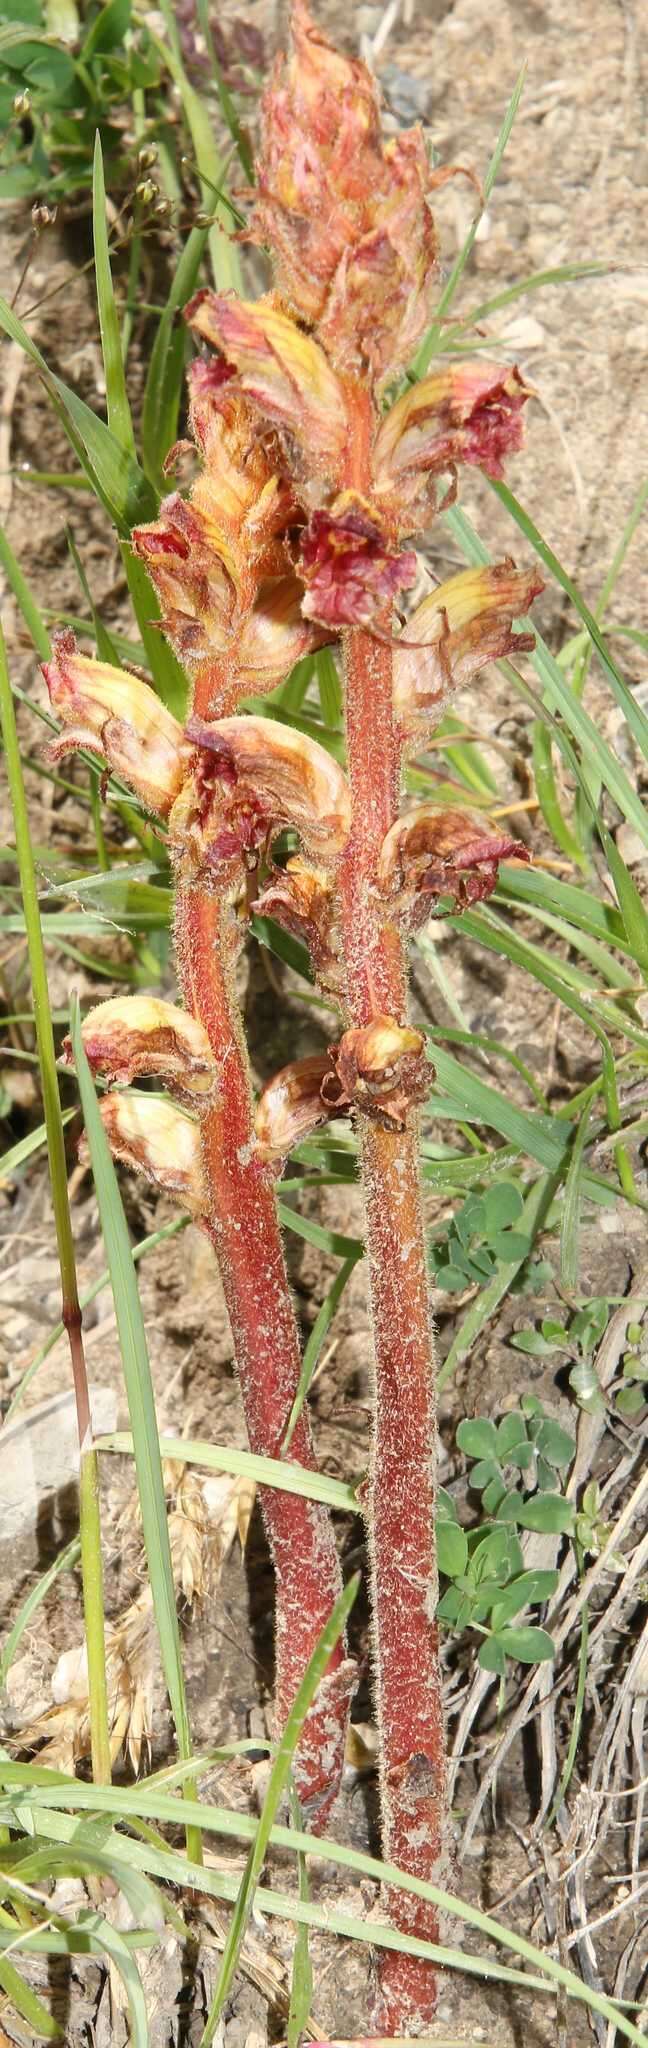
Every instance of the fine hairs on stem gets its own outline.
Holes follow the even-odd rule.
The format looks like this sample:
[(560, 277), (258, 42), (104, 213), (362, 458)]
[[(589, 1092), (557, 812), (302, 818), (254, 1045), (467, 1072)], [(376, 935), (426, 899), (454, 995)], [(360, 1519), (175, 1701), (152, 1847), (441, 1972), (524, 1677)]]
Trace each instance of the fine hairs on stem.
[[(437, 1634), (435, 1361), (419, 1186), (418, 1115), (432, 1079), (423, 1039), (408, 1017), (407, 935), (427, 920), (489, 895), (502, 857), (524, 848), (457, 809), (401, 808), (403, 760), (429, 741), (453, 694), (493, 659), (534, 644), (512, 628), (542, 586), (536, 574), (508, 561), (455, 574), (403, 617), (418, 568), (411, 537), (425, 532), (467, 463), (497, 477), (520, 444), (527, 391), (519, 372), (486, 360), (435, 361), (418, 382), (406, 374), (434, 314), (438, 248), (429, 197), (451, 171), (431, 171), (419, 128), (382, 138), (377, 87), (364, 65), (337, 52), (295, 0), (290, 53), (278, 59), (264, 98), (256, 202), (247, 234), (271, 253), (275, 288), (256, 301), (201, 290), (185, 312), (193, 336), (207, 347), (189, 370), (189, 422), (200, 470), (187, 496), (175, 489), (132, 541), (156, 588), (165, 633), (191, 681), (191, 712), (183, 727), (136, 676), (81, 656), (70, 633), (59, 634), (45, 675), (63, 727), (52, 753), (90, 744), (166, 824), (176, 883), (176, 946), (184, 1009), (141, 995), (97, 1007), (83, 1023), (88, 1061), (112, 1083), (101, 1110), (115, 1155), (179, 1198), (206, 1230), (220, 1263), (252, 1449), (278, 1457), (300, 1379), (300, 1354), (277, 1219), (275, 1184), (293, 1144), (333, 1116), (350, 1116), (357, 1130), (364, 1197), (375, 1372), (374, 1435), (367, 1508), (384, 1855), (418, 1878), (442, 1882), (447, 1861), (444, 1726)], [(267, 1085), (255, 1110), (235, 969), (251, 909), (276, 920), (308, 945), (314, 975), (343, 1011), (340, 1038), (321, 1055), (292, 1062)], [(281, 1729), (341, 1586), (333, 1528), (323, 1507), (266, 1487), (262, 1504), (276, 1572), (277, 1638), (276, 1720)], [(348, 773), (299, 725), (240, 710), (242, 700), (277, 688), (301, 658), (338, 642), (344, 685)], [(331, 1656), (297, 1749), (297, 1791), (311, 1826), (322, 1827), (339, 1785), (355, 1669), (342, 1640)], [(437, 2006), (437, 1974), (429, 1961), (384, 1950), (373, 2023), (384, 2036), (426, 2030)], [(387, 1903), (397, 1929), (438, 1942), (437, 1910), (428, 1902), (394, 1890)], [(311, 1468), (314, 1453), (303, 1408), (291, 1435), (291, 1458)], [(151, 1073), (168, 1089), (163, 1098), (130, 1087)], [(289, 827), (300, 848), (286, 855), (277, 842)]]

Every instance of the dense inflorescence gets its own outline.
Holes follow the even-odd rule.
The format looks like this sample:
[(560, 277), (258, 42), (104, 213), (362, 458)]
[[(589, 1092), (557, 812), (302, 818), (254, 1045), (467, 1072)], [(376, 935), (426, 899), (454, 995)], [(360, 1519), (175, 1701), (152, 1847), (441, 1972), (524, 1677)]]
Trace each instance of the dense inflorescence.
[[(291, 53), (277, 62), (265, 95), (257, 197), (249, 234), (271, 252), (275, 287), (256, 302), (202, 290), (186, 310), (192, 334), (209, 348), (190, 371), (190, 429), (199, 472), (187, 496), (173, 490), (155, 522), (132, 535), (159, 597), (164, 630), (191, 680), (191, 713), (182, 728), (138, 678), (84, 658), (64, 633), (46, 675), (64, 730), (56, 749), (90, 744), (166, 823), (176, 878), (177, 953), (184, 1011), (139, 996), (99, 1007), (85, 1020), (84, 1041), (93, 1066), (119, 1085), (155, 1073), (176, 1103), (112, 1087), (101, 1109), (115, 1152), (180, 1197), (206, 1227), (219, 1257), (253, 1449), (278, 1456), (299, 1379), (299, 1350), (277, 1222), (275, 1178), (296, 1140), (336, 1114), (357, 1125), (364, 1189), (375, 1358), (375, 1434), (368, 1514), (384, 1853), (419, 1878), (439, 1878), (446, 1853), (443, 1714), (436, 1625), (434, 1352), (420, 1201), (417, 1117), (431, 1079), (423, 1038), (407, 1018), (407, 932), (491, 893), (501, 858), (525, 851), (472, 816), (428, 805), (401, 810), (401, 772), (408, 749), (424, 747), (454, 693), (495, 658), (533, 643), (512, 628), (541, 586), (536, 575), (510, 563), (461, 572), (435, 588), (404, 619), (401, 605), (418, 572), (412, 543), (467, 463), (495, 475), (520, 444), (527, 391), (519, 372), (483, 361), (439, 366), (385, 405), (430, 320), (438, 250), (429, 197), (445, 173), (431, 172), (419, 128), (384, 141), (376, 85), (364, 66), (334, 50), (295, 0)], [(323, 1054), (290, 1064), (268, 1084), (255, 1111), (233, 968), (252, 907), (308, 944), (314, 974), (343, 1007), (343, 1030)], [(315, 1504), (265, 1489), (264, 1506), (277, 1577), (277, 1716), (281, 1725), (341, 1582), (330, 1522)], [(349, 772), (297, 727), (238, 710), (242, 697), (274, 689), (301, 657), (341, 637)], [(298, 1785), (313, 1824), (321, 1826), (339, 1784), (355, 1667), (340, 1644), (307, 1721), (298, 1755)], [(420, 2031), (432, 2018), (437, 1990), (432, 1966), (395, 1950), (382, 1958), (376, 2020), (382, 2032)], [(430, 1904), (401, 1892), (388, 1898), (401, 1931), (438, 1939), (437, 1914)], [(292, 1456), (308, 1467), (314, 1454), (303, 1413), (292, 1437)], [(301, 848), (280, 859), (275, 841), (290, 825)]]

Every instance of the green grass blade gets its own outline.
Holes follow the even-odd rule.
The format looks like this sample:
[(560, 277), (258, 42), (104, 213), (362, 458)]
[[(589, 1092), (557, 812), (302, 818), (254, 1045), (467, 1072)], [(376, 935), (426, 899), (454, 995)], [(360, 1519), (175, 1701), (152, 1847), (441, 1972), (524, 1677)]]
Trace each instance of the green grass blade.
[(561, 1228), (560, 1249), (561, 1281), (564, 1288), (569, 1295), (575, 1293), (578, 1287), (579, 1267), (578, 1255), (579, 1241), (579, 1227), (583, 1190), (583, 1160), (590, 1122), (591, 1107), (588, 1103), (582, 1114), (575, 1133), (566, 1180)]
[(362, 1241), (326, 1229), (310, 1218), (301, 1215), (287, 1204), (278, 1201), (278, 1211), (281, 1224), (320, 1250), (354, 1263), (364, 1255), (364, 1245)]
[(298, 1386), (292, 1406), (281, 1448), (282, 1458), (287, 1454), (295, 1428), (308, 1394), (321, 1349), (336, 1312), (343, 1293), (356, 1262), (356, 1258), (349, 1258), (342, 1264), (320, 1309), (305, 1347)]
[(564, 815), (559, 799), (553, 763), (551, 734), (544, 723), (536, 720), (533, 730), (533, 769), (536, 792), (545, 823), (555, 843), (568, 859), (585, 870), (588, 864), (584, 850)]
[[(62, 1572), (73, 1569), (79, 1561), (80, 1551), (80, 1539), (76, 1536), (59, 1554), (50, 1567), (31, 1587), (16, 1616), (4, 1642), (0, 1663), (0, 1691), (4, 1691), (8, 1673), (22, 1637), (42, 1602), (46, 1599), (51, 1587)], [(7, 1428), (8, 1416), (3, 1423), (3, 1431)], [(60, 1326), (61, 1333), (63, 1329), (62, 1322)]]
[(468, 334), (492, 314), (523, 297), (547, 286), (583, 281), (589, 277), (613, 274), (616, 266), (607, 262), (594, 260), (581, 263), (570, 263), (533, 273), (477, 305), (464, 317), (447, 329), (444, 335), (444, 350), (452, 348), (463, 336)]
[[(559, 711), (567, 728), (582, 749), (584, 761), (593, 765), (628, 822), (634, 825), (644, 845), (648, 846), (648, 814), (617, 758), (607, 746), (596, 726), (574, 696), (563, 676), (559, 665), (538, 633), (534, 619), (527, 621), (535, 636), (535, 652), (532, 659), (552, 709)], [(469, 564), (486, 564), (492, 559), (462, 508), (455, 505), (442, 515)], [(589, 793), (586, 779), (572, 751), (570, 764), (588, 801)], [(502, 663), (503, 670), (521, 687), (521, 680), (510, 663)], [(560, 727), (554, 727), (558, 739), (562, 737)], [(633, 705), (633, 712), (638, 712), (640, 707)], [(622, 685), (625, 696), (631, 696)], [(531, 699), (538, 710), (537, 700)]]
[[(159, 1441), (162, 1457), (200, 1466), (209, 1471), (247, 1477), (262, 1485), (269, 1485), (353, 1514), (358, 1512), (358, 1501), (354, 1488), (325, 1474), (227, 1446), (213, 1445), (201, 1440), (163, 1436)], [(102, 1451), (134, 1455), (134, 1438), (129, 1432), (113, 1432), (97, 1439), (97, 1448)]]
[[(4, 1419), (5, 1429), (13, 1417), (35, 1375), (65, 1331), (63, 1322), (59, 1321), (52, 1329), (30, 1363), (14, 1391)], [(190, 1219), (182, 1214), (157, 1231), (147, 1236), (137, 1245), (131, 1248), (132, 1262), (137, 1263), (160, 1243), (165, 1241), (186, 1227)], [(91, 1304), (110, 1282), (110, 1271), (107, 1267), (88, 1290), (81, 1296), (80, 1304), (82, 1311)], [(71, 1117), (76, 1113), (70, 1110), (67, 1117)], [(3, 1164), (0, 1160), (0, 1171)]]
[(33, 997), (34, 1019), (46, 1133), (64, 1320), (68, 1333), (79, 1437), (81, 1542), (84, 1613), (86, 1635), (93, 1774), (99, 1782), (110, 1782), (111, 1770), (106, 1679), (102, 1552), (95, 1451), (92, 1444), (92, 1430), (68, 1191), (65, 1145), (47, 975), (31, 837), (12, 695), (2, 632), (0, 626), (0, 716), (14, 826)]
[[(313, 1992), (313, 1972), (309, 1949), (308, 1928), (304, 1922), (297, 1926), (293, 1954), (286, 2048), (300, 2048), (309, 2017)], [(300, 1900), (307, 1903), (311, 1900), (306, 1859), (302, 1851), (298, 1851), (297, 1856), (298, 1890)], [(290, 1814), (292, 1828), (301, 1828), (301, 1813), (296, 1793), (292, 1789), (290, 1799)]]
[(11, 339), (18, 342), (37, 369), (68, 438), (96, 495), (120, 534), (125, 538), (135, 523), (155, 517), (156, 500), (148, 480), (139, 465), (118, 443), (109, 428), (75, 392), (53, 373), (26, 329), (6, 301), (0, 297), (0, 326)]
[(159, 1439), (145, 1329), (126, 1224), (115, 1171), (83, 1045), (77, 1002), (71, 1017), (71, 1034), (81, 1099), (110, 1274), (130, 1417), (144, 1540), (163, 1668), (175, 1724), (180, 1756), (187, 1760), (191, 1754), (191, 1741), (171, 1557)]
[(341, 729), (342, 713), (342, 692), (339, 674), (331, 648), (326, 647), (319, 650), (315, 657), (315, 666), (323, 721), (328, 727)]
[(231, 235), (231, 213), (220, 197), (224, 176), (224, 166), (214, 141), (211, 118), (207, 105), (189, 82), (180, 54), (174, 12), (168, 0), (162, 0), (161, 8), (170, 40), (167, 44), (153, 34), (152, 39), (161, 54), (180, 95), (194, 150), (203, 208), (213, 219), (208, 232), (208, 239), (213, 280), (217, 290), (242, 292), (242, 283), (238, 249)]
[(568, 598), (581, 618), (595, 648), (613, 693), (644, 756), (648, 759), (648, 718), (621, 675), (610, 653), (596, 620), (579, 591), (553, 551), (507, 485), (493, 479), (488, 479), (491, 488)]
[(520, 72), (506, 110), (494, 151), (489, 164), (484, 182), (482, 203), (469, 229), (440, 297), (434, 322), (421, 344), (410, 373), (413, 381), (420, 379), (425, 373), (434, 354), (444, 347), (444, 325), (446, 316), (472, 250), (478, 228), (498, 175), (501, 163), (516, 117), (525, 82), (526, 63)]
[(304, 1722), (327, 1669), (331, 1655), (342, 1635), (360, 1584), (360, 1574), (356, 1573), (339, 1597), (306, 1668), (284, 1728), (273, 1764), (254, 1840), (228, 1932), (216, 1989), (199, 2048), (209, 2048), (234, 1976), (278, 1809), (287, 1786), (295, 1753)]
[(126, 385), (119, 324), (112, 280), (108, 243), (105, 186), (101, 137), (98, 129), (95, 139), (93, 171), (93, 231), (96, 291), (106, 391), (108, 425), (116, 441), (125, 453), (136, 459), (135, 439)]
[[(390, 1864), (330, 1840), (275, 1825), (271, 1838), (277, 1847), (307, 1854), (430, 1901), (446, 1913), (531, 1965), (536, 1974), (507, 1969), (489, 1957), (443, 1948), (377, 1923), (339, 1912), (327, 1901), (322, 1907), (259, 1885), (255, 1896), (259, 1911), (347, 1938), (415, 1955), (484, 1978), (521, 1983), (528, 1989), (550, 1990), (560, 1984), (570, 1997), (603, 2013), (636, 2048), (645, 2048), (646, 2038), (626, 2016), (619, 2002), (591, 1990), (580, 1977), (517, 1932), (465, 1901)], [(167, 1881), (194, 1890), (197, 1871), (176, 1850), (156, 1851), (149, 1844), (116, 1835), (110, 1837), (110, 1852)], [(93, 1803), (92, 1788), (68, 1780), (67, 1801), (71, 1808), (94, 1805), (96, 1810), (119, 1811), (114, 1801), (137, 1801), (136, 1812), (148, 1811), (147, 1787), (101, 1789)], [(203, 1826), (240, 1840), (253, 1840), (257, 1824), (251, 1816), (192, 1802), (189, 1815)], [(32, 1824), (46, 1827), (58, 1841), (70, 1841), (78, 1824), (70, 1816), (52, 1812), (52, 1807), (65, 1802), (60, 1785), (45, 1793), (42, 1817), (35, 1802), (32, 1811)], [(200, 1889), (208, 1896), (235, 1901), (240, 1889), (236, 1878), (208, 1867), (199, 1872)], [(14, 1765), (0, 1758), (0, 1784), (28, 1783), (25, 1774), (34, 1767)], [(30, 1944), (36, 1947), (51, 1937), (32, 1936)], [(173, 1814), (164, 1816), (178, 1820), (181, 1809), (173, 1800)], [(158, 1812), (165, 1794), (156, 1794)]]
[(185, 326), (177, 316), (194, 292), (206, 243), (207, 229), (193, 228), (181, 255), (171, 286), (167, 302), (158, 325), (146, 379), (142, 412), (141, 437), (144, 466), (156, 490), (164, 491), (165, 481), (162, 465), (176, 439), (184, 373), (187, 335)]
[(51, 653), (51, 644), (46, 625), (23, 572), (13, 553), (4, 529), (0, 526), (0, 565), (4, 571), (37, 653), (42, 660), (47, 660)]
[(59, 2041), (62, 2037), (62, 2028), (37, 1995), (20, 1975), (11, 1962), (2, 1958), (0, 1962), (0, 1989), (35, 2035), (39, 2038)]

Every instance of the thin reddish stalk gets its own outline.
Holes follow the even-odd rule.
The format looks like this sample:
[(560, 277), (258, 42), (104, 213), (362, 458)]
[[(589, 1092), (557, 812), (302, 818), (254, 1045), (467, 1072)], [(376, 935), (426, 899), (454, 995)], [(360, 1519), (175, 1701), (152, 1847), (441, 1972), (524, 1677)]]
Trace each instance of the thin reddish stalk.
[[(300, 1375), (300, 1348), (278, 1223), (273, 1176), (255, 1154), (250, 1076), (240, 1015), (233, 985), (235, 935), (232, 911), (220, 895), (181, 885), (176, 900), (176, 929), (180, 974), (186, 1003), (207, 1031), (223, 1083), (201, 1122), (204, 1171), (210, 1193), (205, 1223), (219, 1260), (252, 1451), (278, 1458)], [(341, 1575), (330, 1517), (320, 1504), (275, 1489), (261, 1488), (261, 1502), (276, 1575), (276, 1712), (279, 1728), (284, 1723), (307, 1664), (341, 1589)], [(312, 1826), (322, 1826), (338, 1787), (343, 1761), (346, 1724), (355, 1670), (342, 1643), (337, 1645), (302, 1736), (297, 1757), (298, 1788)], [(292, 1437), (292, 1456), (309, 1471), (315, 1462), (307, 1417), (303, 1411)]]
[[(376, 1689), (381, 1738), (381, 1782), (384, 1854), (419, 1878), (439, 1879), (445, 1806), (445, 1754), (437, 1630), (434, 1621), (437, 1593), (435, 1530), (436, 1478), (436, 1419), (434, 1351), (423, 1234), (416, 1113), (410, 1109), (405, 1131), (398, 1133), (362, 1118), (361, 1151), (375, 1357), (375, 1421), (369, 1518), (373, 1587)], [(377, 862), (384, 837), (397, 816), (400, 778), (400, 743), (392, 711), (392, 649), (358, 627), (346, 635), (345, 660), (348, 752), (353, 811), (351, 835), (340, 866), (339, 881), (349, 1009), (353, 1026), (364, 1026), (380, 1011), (404, 1022), (406, 998), (405, 963), (400, 935), (385, 919), (376, 887)], [(388, 2033), (431, 2020), (436, 2006), (436, 1971), (418, 1959), (386, 1952), (381, 1960), (379, 2029)], [(438, 1940), (438, 1913), (425, 1903), (394, 1892), (390, 1899), (391, 1918), (401, 1930)], [(350, 412), (357, 428), (347, 481), (369, 493), (368, 431), (369, 397), (358, 389)]]

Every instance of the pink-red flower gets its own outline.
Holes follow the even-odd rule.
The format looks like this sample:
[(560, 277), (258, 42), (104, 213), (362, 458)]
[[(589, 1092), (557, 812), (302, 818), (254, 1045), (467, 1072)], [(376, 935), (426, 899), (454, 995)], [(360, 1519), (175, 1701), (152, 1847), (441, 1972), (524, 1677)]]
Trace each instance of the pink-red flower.
[(417, 574), (417, 559), (413, 552), (397, 552), (390, 545), (371, 509), (356, 493), (348, 491), (336, 499), (329, 510), (314, 511), (301, 540), (299, 566), (307, 590), (302, 607), (305, 615), (333, 628), (370, 624), (400, 591), (411, 587)]

